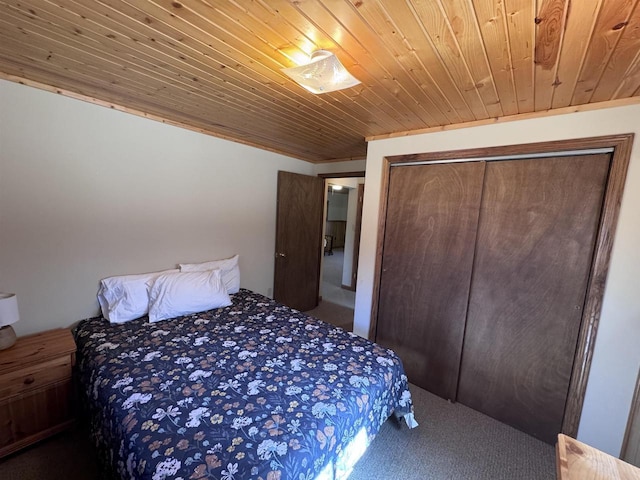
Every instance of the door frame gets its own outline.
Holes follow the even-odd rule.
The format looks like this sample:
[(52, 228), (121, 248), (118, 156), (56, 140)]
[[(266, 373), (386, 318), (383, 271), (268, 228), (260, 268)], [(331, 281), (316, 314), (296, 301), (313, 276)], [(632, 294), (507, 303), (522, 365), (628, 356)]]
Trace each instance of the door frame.
[(523, 144), (392, 156), (384, 157), (382, 169), (380, 209), (379, 213), (369, 338), (375, 339), (377, 329), (378, 309), (384, 239), (386, 223), (390, 170), (393, 164), (406, 163), (472, 161), (488, 157), (526, 155), (606, 148), (613, 148), (611, 163), (592, 262), (578, 340), (575, 354), (561, 432), (574, 438), (577, 434), (600, 318), (602, 303), (613, 243), (634, 135), (634, 133), (626, 134)]

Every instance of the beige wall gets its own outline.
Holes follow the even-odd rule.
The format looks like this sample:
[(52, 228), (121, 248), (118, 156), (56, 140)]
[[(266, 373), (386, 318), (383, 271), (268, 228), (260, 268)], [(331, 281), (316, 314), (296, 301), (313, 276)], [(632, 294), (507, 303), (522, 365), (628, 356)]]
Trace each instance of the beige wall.
[[(383, 157), (393, 155), (525, 143), (634, 132), (636, 136), (625, 189), (606, 288), (600, 324), (578, 438), (617, 456), (620, 451), (636, 377), (640, 363), (640, 298), (638, 287), (640, 271), (640, 151), (640, 105), (578, 113), (391, 139), (370, 142), (368, 150), (364, 206), (356, 301), (355, 332), (366, 337), (369, 326), (371, 308)], [(423, 423), (428, 429), (428, 418)]]
[(99, 311), (95, 297), (100, 278), (118, 274), (143, 272), (174, 267), (179, 262), (194, 262), (240, 254), (241, 285), (264, 294), (272, 294), (277, 170), (314, 174), (312, 164), (5, 81), (0, 81), (0, 291), (17, 292), (21, 319), (14, 327), (19, 335), (72, 324)]

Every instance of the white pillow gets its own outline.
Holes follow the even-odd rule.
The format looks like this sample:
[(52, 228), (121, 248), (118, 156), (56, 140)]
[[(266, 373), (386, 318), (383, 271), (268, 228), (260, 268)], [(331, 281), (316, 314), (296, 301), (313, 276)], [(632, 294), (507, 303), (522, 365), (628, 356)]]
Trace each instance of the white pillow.
[(190, 264), (180, 264), (180, 272), (191, 272), (204, 271), (216, 269), (220, 269), (223, 282), (229, 294), (233, 294), (238, 292), (240, 288), (240, 272), (238, 264), (239, 254), (227, 259), (210, 261), (202, 263)]
[(104, 317), (112, 323), (123, 323), (143, 316), (147, 314), (149, 309), (148, 282), (153, 280), (163, 274), (171, 272), (178, 272), (178, 269), (143, 274), (116, 276), (106, 278), (101, 280), (97, 297)]
[(219, 269), (200, 272), (168, 273), (159, 276), (152, 283), (149, 292), (149, 321), (152, 322), (231, 305), (230, 299), (221, 278), (221, 273)]

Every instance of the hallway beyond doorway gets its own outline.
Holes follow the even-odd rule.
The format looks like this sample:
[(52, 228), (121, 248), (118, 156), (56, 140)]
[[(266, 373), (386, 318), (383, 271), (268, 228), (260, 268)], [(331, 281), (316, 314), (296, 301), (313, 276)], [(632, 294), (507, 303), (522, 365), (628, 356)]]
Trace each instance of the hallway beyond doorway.
[(354, 309), (355, 305), (355, 292), (342, 288), (342, 276), (344, 257), (344, 249), (337, 248), (333, 250), (333, 255), (324, 255), (322, 280), (321, 285), (321, 292), (322, 300), (326, 301)]

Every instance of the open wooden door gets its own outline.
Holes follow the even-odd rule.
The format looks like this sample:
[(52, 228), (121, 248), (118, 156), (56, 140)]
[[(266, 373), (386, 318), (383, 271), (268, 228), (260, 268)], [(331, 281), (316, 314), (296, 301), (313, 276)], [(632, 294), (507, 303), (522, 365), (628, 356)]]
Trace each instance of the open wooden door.
[(322, 223), (325, 180), (321, 178), (279, 171), (278, 179), (276, 237), (274, 288), (274, 300), (301, 311), (311, 310), (318, 305), (319, 287), (319, 276), (322, 246)]

